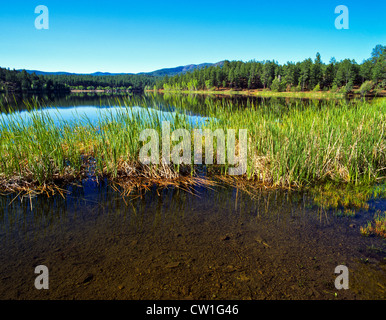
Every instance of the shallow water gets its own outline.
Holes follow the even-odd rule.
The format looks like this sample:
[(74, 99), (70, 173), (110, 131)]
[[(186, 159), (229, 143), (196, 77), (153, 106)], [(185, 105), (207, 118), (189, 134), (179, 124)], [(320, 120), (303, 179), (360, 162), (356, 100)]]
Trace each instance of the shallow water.
[[(119, 193), (103, 183), (99, 185), (91, 181), (85, 181), (82, 187), (70, 187), (71, 193), (64, 198), (59, 195), (17, 199), (10, 204), (15, 195), (1, 196), (0, 263), (0, 299), (333, 299), (337, 298), (350, 299), (385, 299), (385, 241), (378, 238), (365, 238), (360, 235), (359, 228), (385, 201), (373, 202), (368, 211), (359, 212), (355, 218), (338, 217), (313, 205), (309, 196), (305, 193), (277, 191), (260, 191), (252, 196), (230, 187), (220, 186), (211, 188), (197, 187), (190, 192), (175, 188), (161, 189), (153, 188), (150, 192), (134, 194), (129, 198), (123, 198)], [(50, 290), (36, 290), (34, 286), (34, 268), (38, 265), (46, 265), (50, 273)], [(346, 265), (350, 272), (350, 290), (339, 290), (334, 288), (335, 266)]]
[[(339, 217), (332, 211), (321, 209), (312, 201), (313, 197), (305, 192), (262, 190), (249, 194), (228, 186), (196, 187), (188, 192), (174, 187), (163, 189), (153, 188), (146, 193), (137, 191), (126, 199), (104, 181), (99, 184), (90, 179), (83, 181), (81, 186), (68, 185), (68, 195), (41, 195), (31, 198), (14, 194), (0, 196), (0, 299), (386, 299), (385, 241), (377, 237), (362, 237), (358, 229), (371, 219), (376, 210), (386, 210), (386, 199), (369, 200), (369, 210), (357, 211), (355, 218)], [(169, 100), (164, 96), (161, 100), (150, 100), (169, 109), (183, 104), (190, 115), (205, 115), (205, 110), (199, 109), (203, 98)], [(49, 290), (37, 290), (34, 286), (35, 275), (34, 270), (37, 265), (46, 265), (49, 270)], [(349, 290), (337, 290), (334, 285), (335, 277), (334, 270), (337, 265), (346, 265), (349, 270)], [(88, 98), (85, 103), (71, 101), (66, 107), (58, 100), (55, 106), (69, 108), (91, 105)], [(94, 103), (91, 107), (98, 108), (104, 105)]]

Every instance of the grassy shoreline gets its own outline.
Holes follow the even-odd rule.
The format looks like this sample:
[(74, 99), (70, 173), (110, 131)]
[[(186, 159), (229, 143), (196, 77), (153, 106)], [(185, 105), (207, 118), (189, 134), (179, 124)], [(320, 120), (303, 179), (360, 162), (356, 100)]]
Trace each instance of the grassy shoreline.
[[(198, 90), (194, 91), (188, 90), (161, 90), (157, 92), (164, 93), (170, 93), (177, 94), (175, 93), (190, 94), (196, 94), (219, 95), (223, 95), (227, 96), (236, 95), (252, 96), (261, 97), (278, 97), (299, 98), (322, 99), (326, 99), (331, 98), (335, 99), (340, 98), (344, 98), (345, 94), (341, 93), (327, 92), (321, 91), (313, 92), (315, 91), (295, 92), (275, 92), (267, 90), (233, 90), (229, 89), (217, 90)], [(150, 92), (154, 90), (146, 90)]]
[[(322, 91), (312, 91), (290, 92), (284, 91), (280, 92), (276, 92), (268, 90), (259, 89), (249, 90), (235, 90), (231, 89), (209, 90), (179, 90), (171, 89), (167, 90), (161, 89), (157, 91), (158, 93), (189, 94), (223, 95), (227, 96), (238, 95), (250, 96), (263, 97), (274, 97), (293, 98), (316, 99), (338, 99), (345, 98), (346, 94), (340, 92)], [(353, 92), (347, 96), (360, 97), (362, 96), (358, 93)], [(378, 97), (386, 97), (386, 91), (382, 91)], [(368, 95), (365, 97), (375, 97), (375, 95)], [(154, 92), (154, 90), (145, 90), (148, 92)]]
[[(247, 173), (237, 178), (271, 187), (288, 188), (298, 188), (331, 182), (350, 184), (367, 183), (376, 183), (384, 180), (386, 171), (386, 99), (378, 99), (370, 103), (364, 101), (353, 104), (343, 101), (329, 101), (323, 106), (305, 107), (300, 104), (289, 110), (274, 110), (270, 107), (252, 104), (247, 109), (233, 109), (231, 104), (208, 103), (207, 108), (212, 120), (197, 127), (213, 130), (248, 129), (248, 150)], [(145, 142), (138, 141), (141, 130), (153, 128), (161, 135), (161, 120), (158, 113), (145, 108), (142, 113), (132, 114), (130, 105), (125, 105), (120, 112), (114, 115), (108, 113), (102, 114), (98, 124), (74, 122), (66, 122), (60, 127), (54, 124), (54, 119), (44, 112), (32, 109), (30, 122), (26, 123), (18, 113), (10, 114), (7, 120), (0, 118), (0, 189), (4, 191), (17, 191), (44, 188), (88, 177), (105, 177), (112, 181), (145, 181), (171, 183), (196, 177), (200, 168), (193, 164), (178, 165), (144, 165), (139, 162), (139, 151)], [(171, 129), (185, 128), (190, 132), (195, 128), (183, 113), (176, 112), (173, 116)], [(206, 169), (209, 176), (226, 176), (227, 165), (212, 165)]]

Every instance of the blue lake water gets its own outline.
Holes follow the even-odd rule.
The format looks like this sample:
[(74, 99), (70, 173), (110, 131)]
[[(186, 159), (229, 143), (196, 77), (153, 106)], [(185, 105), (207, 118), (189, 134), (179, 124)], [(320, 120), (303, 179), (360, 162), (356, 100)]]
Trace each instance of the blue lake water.
[[(147, 119), (156, 117), (161, 121), (167, 121), (171, 122), (175, 119), (177, 112), (171, 111), (158, 110), (153, 108), (146, 108), (138, 106), (131, 107), (111, 106), (107, 107), (85, 106), (79, 106), (75, 107), (65, 107), (44, 108), (39, 110), (29, 111), (25, 110), (7, 114), (0, 114), (1, 122), (6, 125), (11, 120), (21, 121), (26, 124), (31, 123), (34, 115), (41, 116), (42, 114), (52, 119), (56, 125), (71, 124), (89, 124), (96, 125), (106, 118), (111, 119), (115, 119), (121, 114), (129, 117), (130, 118), (139, 116), (142, 119)], [(195, 126), (205, 123), (209, 118), (197, 115), (182, 114), (178, 113), (180, 117), (184, 117), (190, 125)]]

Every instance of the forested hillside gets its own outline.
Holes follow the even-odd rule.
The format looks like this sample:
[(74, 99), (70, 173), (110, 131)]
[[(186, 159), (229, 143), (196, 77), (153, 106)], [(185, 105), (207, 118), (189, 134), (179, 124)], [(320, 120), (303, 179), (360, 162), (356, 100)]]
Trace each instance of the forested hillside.
[(0, 67), (0, 91), (7, 92), (21, 92), (19, 91), (28, 92), (65, 92), (71, 90), (62, 82), (56, 81), (52, 79), (39, 76), (35, 74), (29, 74), (24, 70), (22, 71), (10, 70)]
[(155, 78), (153, 76), (145, 75), (134, 75), (124, 74), (122, 75), (105, 75), (101, 76), (87, 75), (44, 75), (43, 77), (50, 80), (65, 84), (71, 87), (71, 89), (108, 89), (106, 90), (114, 89), (125, 90), (129, 89), (136, 90), (144, 90), (145, 87), (150, 87), (154, 86), (155, 82)]
[(378, 44), (373, 50), (370, 58), (359, 64), (355, 60), (346, 59), (338, 62), (333, 58), (326, 65), (322, 60), (321, 56), (318, 52), (314, 61), (310, 58), (298, 63), (291, 62), (281, 65), (274, 61), (265, 61), (261, 62), (253, 61), (246, 62), (238, 61), (225, 61), (222, 66), (212, 66), (184, 74), (180, 74), (172, 77), (165, 77), (157, 83), (156, 88), (168, 90), (197, 90), (222, 88), (247, 89), (270, 89), (274, 91), (279, 91), (340, 90), (350, 92), (354, 86), (363, 86), (363, 89), (370, 90), (374, 88), (381, 89), (386, 86), (386, 47)]
[(356, 85), (364, 93), (374, 90), (383, 90), (386, 85), (386, 46), (378, 45), (372, 51), (370, 58), (359, 64), (354, 60), (346, 59), (338, 62), (333, 57), (327, 64), (322, 61), (321, 55), (317, 52), (315, 60), (309, 58), (301, 62), (288, 62), (282, 66), (274, 60), (261, 62), (253, 61), (246, 62), (240, 61), (224, 61), (214, 64), (194, 65), (194, 71), (185, 72), (190, 69), (182, 68), (179, 74), (170, 77), (166, 74), (164, 77), (147, 74), (127, 74), (105, 75), (81, 74), (45, 74), (39, 75), (29, 73), (24, 70), (19, 71), (0, 68), (0, 91), (11, 91), (52, 92), (78, 90), (138, 90), (142, 91), (149, 88), (169, 90), (198, 90), (226, 88), (241, 90), (246, 89), (269, 89), (273, 91), (313, 91), (328, 90), (350, 93)]
[(25, 92), (68, 91), (72, 89), (86, 89), (93, 90), (97, 89), (110, 90), (142, 90), (147, 86), (152, 87), (155, 83), (155, 79), (153, 76), (145, 75), (105, 75), (101, 76), (73, 74), (62, 74), (36, 75), (35, 73), (29, 74), (25, 70), (19, 71), (0, 68), (0, 91), (9, 91), (7, 92), (21, 91)]

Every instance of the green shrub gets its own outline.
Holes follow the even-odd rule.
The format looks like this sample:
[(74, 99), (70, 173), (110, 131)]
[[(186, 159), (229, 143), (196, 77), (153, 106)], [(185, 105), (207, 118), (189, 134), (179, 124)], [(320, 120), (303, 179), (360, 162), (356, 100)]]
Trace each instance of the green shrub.
[(346, 85), (341, 88), (340, 91), (342, 93), (348, 94), (348, 93), (352, 92), (353, 88), (353, 84), (352, 81), (349, 81)]
[(316, 92), (321, 90), (320, 87), (319, 83), (314, 87), (313, 91)]
[(365, 95), (369, 93), (372, 90), (373, 86), (373, 82), (371, 81), (365, 81), (361, 86), (359, 90), (361, 95)]
[(278, 92), (282, 91), (281, 84), (280, 80), (276, 77), (272, 82), (271, 86), (271, 90), (274, 92)]

